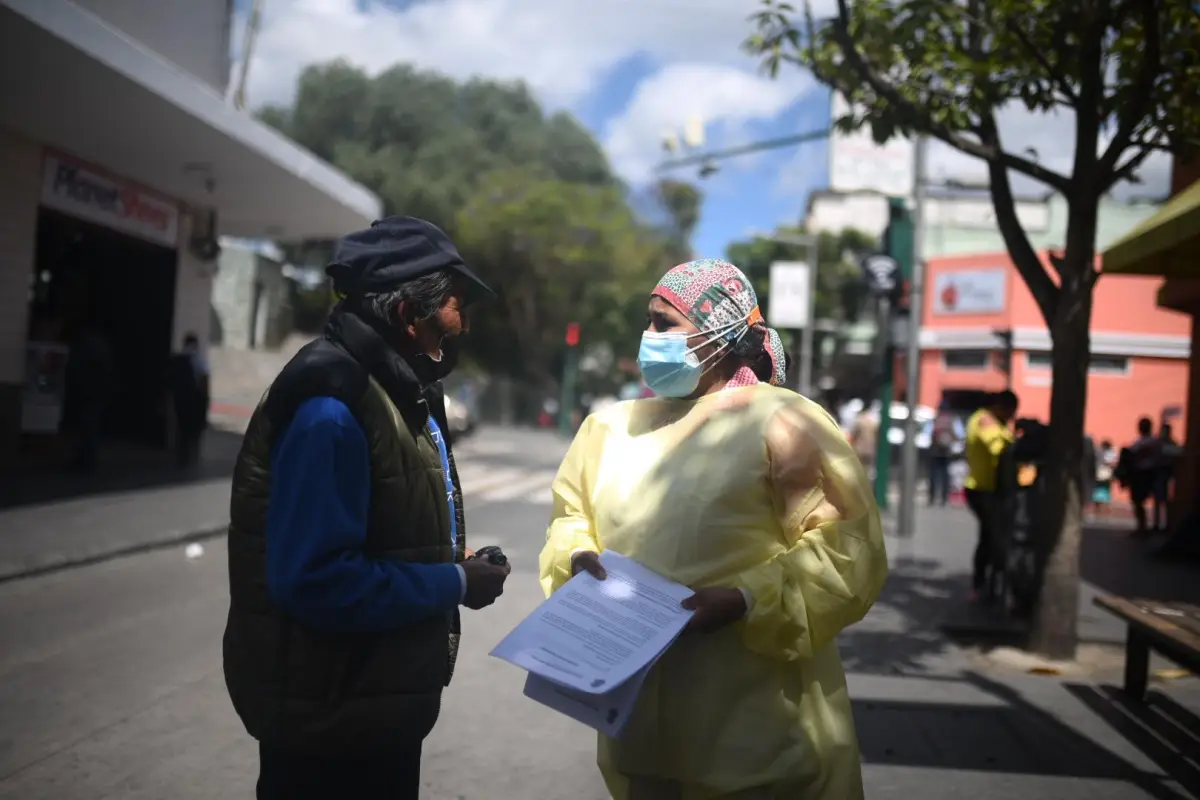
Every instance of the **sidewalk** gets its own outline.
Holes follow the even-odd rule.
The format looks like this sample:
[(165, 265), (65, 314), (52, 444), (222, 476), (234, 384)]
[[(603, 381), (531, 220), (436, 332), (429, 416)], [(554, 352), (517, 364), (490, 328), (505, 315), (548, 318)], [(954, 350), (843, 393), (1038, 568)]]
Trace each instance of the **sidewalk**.
[(0, 581), (29, 576), (166, 546), (199, 540), (224, 533), (227, 526), (231, 473), (242, 438), (237, 434), (213, 429), (207, 435), (199, 465), (182, 471), (174, 464), (170, 452), (109, 452), (102, 457), (99, 473), (82, 476), (45, 468), (9, 478), (0, 492)]
[[(1089, 605), (1098, 587), (1085, 584), (1081, 605), (1081, 666), (1060, 676), (1029, 674), (1027, 665), (1000, 658), (982, 648), (959, 645), (941, 632), (940, 624), (966, 597), (974, 532), (971, 515), (961, 509), (919, 509), (916, 535), (902, 540), (889, 535), (891, 575), (885, 592), (868, 617), (838, 638), (847, 672), (870, 796), (918, 796), (935, 800), (969, 797), (1101, 800), (1109, 798), (1200, 798), (1200, 680), (1155, 680), (1148, 704), (1129, 704), (1113, 686), (1121, 680), (1123, 627)], [(1131, 575), (1139, 574), (1138, 563), (1118, 533), (1088, 533), (1084, 550), (1085, 572), (1108, 552), (1124, 558), (1116, 567)], [(1169, 581), (1160, 579), (1161, 591), (1170, 591)]]
[[(0, 487), (0, 582), (223, 535), (227, 529), (231, 478), (246, 418), (233, 409), (227, 420), (214, 413), (214, 427), (207, 435), (200, 465), (184, 472), (176, 468), (167, 452), (112, 453), (98, 475), (78, 476), (47, 470), (34, 470), (7, 479)], [(533, 464), (542, 467), (559, 463), (567, 444), (557, 434), (539, 431), (484, 427), (455, 447), (461, 465), (472, 459)]]

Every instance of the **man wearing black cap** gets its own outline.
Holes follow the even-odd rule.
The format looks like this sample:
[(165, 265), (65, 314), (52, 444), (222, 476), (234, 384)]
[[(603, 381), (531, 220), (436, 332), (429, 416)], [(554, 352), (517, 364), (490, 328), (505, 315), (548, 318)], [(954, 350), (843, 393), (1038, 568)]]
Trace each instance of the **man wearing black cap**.
[(450, 681), (458, 646), (460, 605), (479, 610), (500, 596), (509, 567), (466, 557), (464, 521), (439, 381), (454, 367), (457, 337), (469, 329), (468, 306), (493, 294), (466, 266), (448, 237), (431, 223), (409, 217), (390, 217), (341, 240), (328, 271), (341, 298), (323, 337), (303, 348), (280, 373), (251, 418), (234, 473), (229, 541), (230, 609), (223, 646), (226, 683), (236, 711), (260, 745), (259, 799), (418, 798), (421, 744), (438, 717), (442, 689)]

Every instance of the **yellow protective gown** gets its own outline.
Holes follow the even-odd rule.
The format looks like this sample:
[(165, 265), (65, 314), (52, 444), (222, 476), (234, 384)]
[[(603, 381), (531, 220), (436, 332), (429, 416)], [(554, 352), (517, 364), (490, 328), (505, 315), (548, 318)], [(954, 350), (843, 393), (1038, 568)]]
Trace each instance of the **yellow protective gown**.
[(888, 566), (879, 515), (865, 472), (836, 424), (819, 405), (788, 391), (763, 384), (721, 391), (695, 400), (643, 399), (616, 404), (586, 419), (554, 481), (554, 512), (540, 561), (541, 584), (548, 595), (568, 581), (573, 551), (613, 549), (674, 580), (694, 588), (715, 586), (745, 588), (754, 600), (746, 619), (715, 633), (685, 635), (655, 664), (621, 740), (600, 737), (598, 763), (614, 800), (710, 800), (714, 798), (804, 798), (808, 800), (854, 800), (863, 796), (859, 751), (835, 635), (864, 616), (884, 585)]

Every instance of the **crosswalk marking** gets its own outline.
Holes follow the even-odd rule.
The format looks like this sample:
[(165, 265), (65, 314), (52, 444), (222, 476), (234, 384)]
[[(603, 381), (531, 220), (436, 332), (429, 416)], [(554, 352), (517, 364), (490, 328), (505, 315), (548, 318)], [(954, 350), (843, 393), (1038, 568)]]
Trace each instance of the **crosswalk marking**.
[(539, 466), (523, 468), (495, 465), (463, 459), (458, 466), (459, 483), (465, 496), (471, 501), (493, 503), (508, 502), (547, 505), (552, 503), (551, 485), (557, 470)]
[(527, 474), (527, 470), (516, 468), (477, 468), (459, 471), (459, 478), (464, 492), (476, 494), (489, 491), (518, 479)]
[(485, 497), (489, 500), (495, 502), (510, 501), (519, 497), (531, 494), (534, 490), (543, 489), (552, 482), (556, 474), (554, 470), (540, 470), (522, 479), (510, 482), (507, 486), (486, 492)]
[(553, 505), (554, 499), (553, 490), (551, 486), (546, 486), (531, 492), (525, 496), (524, 501), (532, 504), (543, 505)]

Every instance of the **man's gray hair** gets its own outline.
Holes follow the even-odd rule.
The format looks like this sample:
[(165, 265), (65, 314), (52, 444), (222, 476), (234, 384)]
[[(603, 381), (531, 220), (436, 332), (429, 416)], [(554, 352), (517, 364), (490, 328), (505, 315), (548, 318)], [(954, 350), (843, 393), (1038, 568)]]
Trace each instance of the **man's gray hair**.
[(415, 278), (395, 289), (382, 292), (364, 293), (359, 303), (359, 313), (386, 327), (399, 327), (406, 323), (398, 314), (400, 302), (410, 303), (417, 319), (426, 318), (436, 313), (446, 301), (454, 287), (450, 271), (442, 270), (430, 274)]

